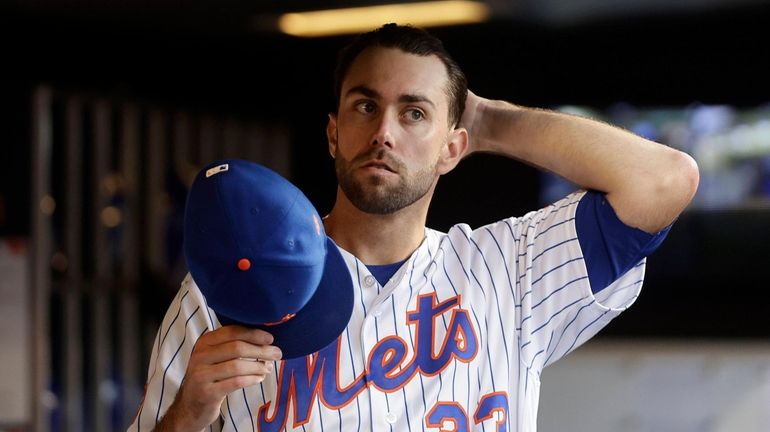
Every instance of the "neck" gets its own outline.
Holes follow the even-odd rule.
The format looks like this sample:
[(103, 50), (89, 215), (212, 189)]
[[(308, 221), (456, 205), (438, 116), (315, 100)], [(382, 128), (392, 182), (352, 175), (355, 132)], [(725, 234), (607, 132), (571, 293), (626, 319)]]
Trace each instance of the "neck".
[(433, 193), (433, 188), (422, 198), (409, 206), (390, 214), (381, 215), (362, 212), (349, 201), (340, 188), (338, 188), (336, 201), (333, 209), (324, 220), (324, 226), (327, 234), (341, 247), (354, 255), (366, 265), (379, 265), (395, 263), (408, 258), (421, 244), (425, 235), (425, 225), (428, 207)]

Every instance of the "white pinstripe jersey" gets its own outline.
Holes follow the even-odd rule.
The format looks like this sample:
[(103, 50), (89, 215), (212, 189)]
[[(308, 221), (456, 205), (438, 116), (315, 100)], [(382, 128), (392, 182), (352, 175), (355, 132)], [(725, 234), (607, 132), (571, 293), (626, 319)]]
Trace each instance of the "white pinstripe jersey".
[[(347, 251), (342, 251), (353, 278), (356, 293), (354, 310), (348, 327), (334, 344), (309, 357), (275, 363), (275, 372), (261, 384), (229, 394), (222, 406), (220, 425), (211, 425), (210, 430), (239, 431), (432, 431), (445, 430), (502, 431), (535, 431), (541, 370), (585, 342), (635, 300), (643, 282), (644, 259), (597, 295), (592, 294), (575, 228), (575, 209), (584, 192), (577, 192), (552, 205), (519, 218), (510, 218), (473, 230), (466, 225), (456, 225), (445, 234), (426, 228), (426, 239), (384, 287), (380, 286), (364, 265)], [(193, 345), (201, 333), (220, 326), (213, 313), (189, 274), (171, 305), (159, 331), (150, 362), (146, 395), (136, 420), (128, 431), (150, 431), (172, 402), (184, 374)]]

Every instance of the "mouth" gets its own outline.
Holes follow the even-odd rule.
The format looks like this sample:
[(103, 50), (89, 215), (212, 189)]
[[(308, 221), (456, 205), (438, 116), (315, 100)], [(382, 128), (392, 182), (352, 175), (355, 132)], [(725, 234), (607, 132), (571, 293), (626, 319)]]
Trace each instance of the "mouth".
[(360, 167), (364, 169), (381, 170), (387, 171), (395, 174), (396, 171), (383, 161), (376, 160), (365, 163)]

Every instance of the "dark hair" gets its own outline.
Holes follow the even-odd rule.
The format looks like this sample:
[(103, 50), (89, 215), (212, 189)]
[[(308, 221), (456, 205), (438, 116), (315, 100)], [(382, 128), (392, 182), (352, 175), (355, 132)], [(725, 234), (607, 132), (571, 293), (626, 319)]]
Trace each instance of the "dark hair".
[(334, 88), (336, 101), (338, 109), (341, 95), (342, 84), (353, 61), (366, 49), (370, 47), (396, 48), (408, 53), (423, 56), (435, 55), (444, 63), (448, 76), (448, 83), (447, 94), (449, 101), (449, 123), (454, 126), (458, 123), (464, 110), (467, 96), (467, 80), (461, 69), (448, 53), (439, 39), (424, 30), (407, 25), (399, 25), (390, 22), (375, 30), (358, 35), (352, 42), (340, 51), (334, 75)]

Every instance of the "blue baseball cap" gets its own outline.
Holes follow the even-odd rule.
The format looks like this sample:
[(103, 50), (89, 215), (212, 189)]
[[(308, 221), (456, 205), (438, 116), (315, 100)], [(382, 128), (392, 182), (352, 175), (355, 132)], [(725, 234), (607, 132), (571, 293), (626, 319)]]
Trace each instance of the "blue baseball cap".
[(190, 274), (223, 325), (238, 324), (265, 330), (274, 336), (274, 345), (281, 349), (284, 359), (300, 357), (316, 352), (337, 339), (349, 322), (353, 307), (353, 283), (346, 264), (336, 245), (325, 233), (322, 221), (315, 208), (301, 191), (277, 173), (261, 165), (246, 160), (224, 160), (211, 163), (196, 175), (187, 198), (184, 221), (184, 254)]

